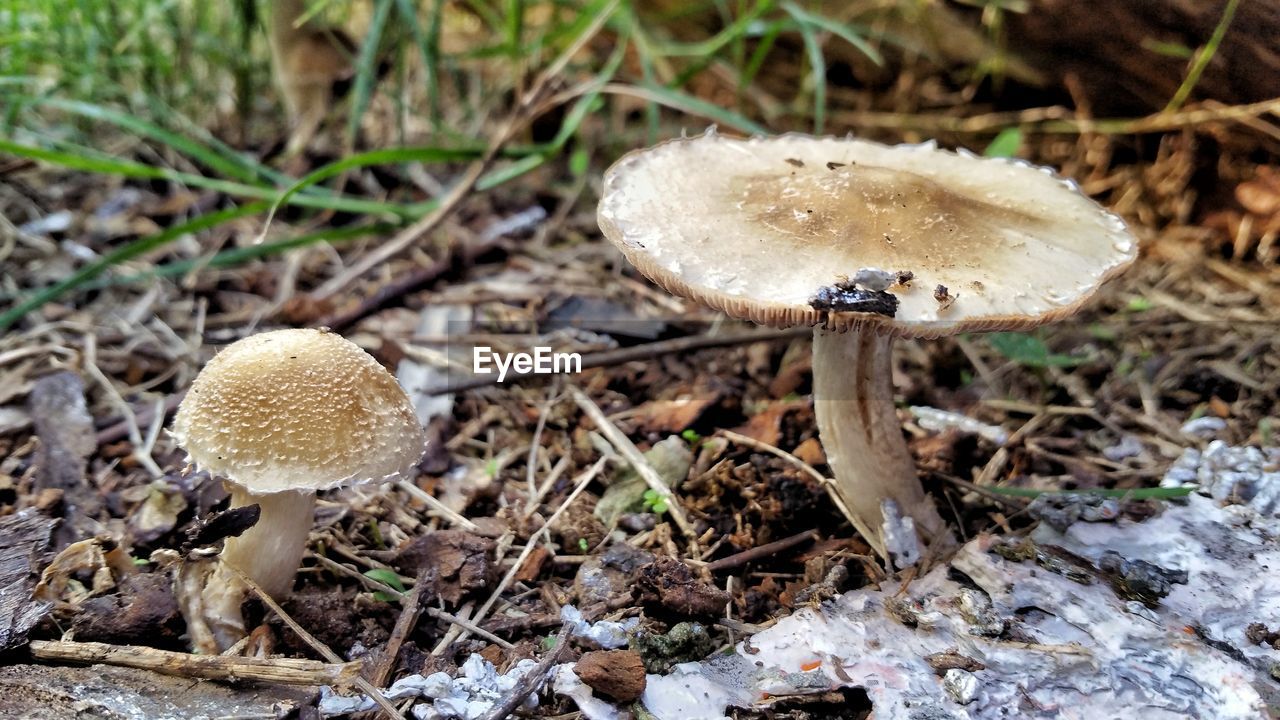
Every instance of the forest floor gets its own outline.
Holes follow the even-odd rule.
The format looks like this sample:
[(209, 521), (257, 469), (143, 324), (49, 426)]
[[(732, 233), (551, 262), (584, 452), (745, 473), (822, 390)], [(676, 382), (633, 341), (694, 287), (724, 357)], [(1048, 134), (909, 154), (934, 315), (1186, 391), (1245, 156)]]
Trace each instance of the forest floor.
[[(227, 497), (219, 482), (189, 469), (165, 429), (183, 392), (213, 351), (251, 333), (284, 326), (326, 326), (344, 334), (399, 374), (414, 402), (431, 409), (433, 442), (410, 489), (396, 484), (335, 491), (323, 496), (302, 573), (283, 611), (341, 657), (378, 656), (390, 641), (402, 645), (383, 679), (456, 668), (474, 652), (503, 668), (540, 654), (571, 604), (591, 620), (640, 618), (642, 632), (661, 638), (682, 621), (700, 622), (697, 638), (638, 647), (650, 672), (716, 652), (816, 598), (886, 580), (890, 573), (830, 502), (820, 479), (831, 475), (816, 436), (806, 335), (743, 326), (655, 288), (628, 266), (595, 226), (600, 174), (614, 157), (585, 145), (587, 168), (556, 161), (498, 189), (468, 193), (422, 240), (332, 293), (324, 285), (378, 246), (375, 239), (349, 239), (225, 265), (208, 263), (216, 250), (353, 226), (349, 214), (289, 210), (234, 219), (139, 256), (111, 272), (115, 282), (84, 286), (35, 310), (0, 336), (0, 519), (26, 509), (62, 521), (43, 560), (73, 541), (98, 536), (100, 552), (67, 568), (53, 607), (29, 636), (184, 650), (183, 623), (163, 585), (136, 579), (161, 574), (152, 552), (183, 547), (189, 531)], [(1009, 112), (1020, 158), (1054, 166), (1128, 221), (1143, 243), (1141, 260), (1078, 316), (1029, 335), (1001, 334), (900, 342), (894, 375), (903, 425), (922, 478), (944, 516), (966, 539), (990, 532), (1024, 534), (1035, 522), (1020, 491), (1123, 490), (1153, 487), (1184, 450), (1216, 437), (1234, 445), (1275, 445), (1280, 385), (1280, 274), (1275, 237), (1280, 227), (1280, 176), (1274, 126), (1258, 118), (1242, 125), (1213, 110), (1151, 131), (1139, 123), (1102, 132), (1043, 130), (1015, 97), (976, 107), (955, 92), (938, 93), (938, 106), (893, 126), (895, 98), (917, 95), (946, 79), (924, 78), (868, 98), (849, 88), (832, 93), (827, 125), (886, 141), (938, 140), (981, 151), (986, 140), (930, 120)], [(127, 241), (229, 206), (225, 193), (159, 179), (130, 179), (0, 155), (2, 290), (10, 301), (65, 277)], [(581, 352), (587, 368), (571, 377), (486, 383), (445, 394), (470, 376), (438, 362), (473, 341)], [(367, 167), (349, 170), (347, 194), (426, 198), (431, 181), (449, 186), (468, 166), (443, 164), (416, 187)], [(602, 422), (628, 437), (675, 489), (676, 508), (661, 508), (610, 442)], [(277, 616), (254, 602), (251, 617), (263, 644), (286, 656), (317, 657)], [(910, 407), (943, 409), (1000, 429), (989, 435), (927, 428)], [(405, 599), (420, 581), (434, 611), (397, 632)], [(154, 147), (118, 133), (99, 138), (115, 157), (147, 159)], [(583, 133), (602, 137), (631, 116), (601, 117)], [(1123, 500), (1123, 512), (1141, 518), (1160, 500)], [(553, 717), (573, 709), (563, 698), (540, 710)], [(441, 500), (449, 514), (424, 505), (422, 491)]]

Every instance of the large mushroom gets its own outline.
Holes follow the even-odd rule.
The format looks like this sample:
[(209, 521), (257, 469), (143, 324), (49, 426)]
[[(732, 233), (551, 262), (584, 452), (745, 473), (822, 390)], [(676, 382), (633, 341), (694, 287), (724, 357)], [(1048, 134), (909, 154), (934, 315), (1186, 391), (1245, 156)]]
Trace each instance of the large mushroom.
[(938, 149), (934, 144), (890, 146), (852, 138), (818, 138), (796, 134), (739, 140), (709, 131), (700, 137), (677, 139), (625, 155), (607, 171), (597, 217), (602, 231), (641, 272), (674, 295), (685, 296), (735, 317), (770, 326), (814, 325), (813, 360), (815, 407), (821, 438), (839, 495), (860, 530), (880, 536), (886, 523), (886, 500), (892, 500), (926, 541), (946, 536), (946, 525), (921, 487), (894, 408), (890, 353), (896, 337), (932, 338), (964, 332), (1027, 329), (1071, 315), (1136, 258), (1137, 244), (1122, 220), (1083, 195), (1074, 184), (1030, 163)]
[(187, 613), (194, 645), (204, 650), (227, 648), (246, 633), (240, 609), (246, 590), (236, 571), (245, 574), (274, 599), (290, 592), (312, 526), (316, 491), (351, 483), (381, 481), (410, 473), (424, 451), (424, 433), (401, 386), (373, 357), (337, 334), (312, 328), (259, 333), (232, 344), (215, 356), (198, 375), (176, 413), (173, 435), (195, 466), (225, 479), (231, 494), (230, 508), (259, 505), (259, 521), (240, 536), (227, 538), (217, 565), (197, 601), (201, 607)]

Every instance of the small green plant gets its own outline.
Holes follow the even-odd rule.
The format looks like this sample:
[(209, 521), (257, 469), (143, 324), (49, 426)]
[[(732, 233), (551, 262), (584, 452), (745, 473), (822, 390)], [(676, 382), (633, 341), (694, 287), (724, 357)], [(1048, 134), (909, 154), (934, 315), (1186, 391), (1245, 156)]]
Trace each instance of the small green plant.
[(578, 547), (581, 552), (585, 554), (589, 551), (590, 547), (589, 544), (585, 538), (579, 538)]
[(1118, 331), (1113, 327), (1099, 323), (1093, 323), (1088, 326), (1088, 330), (1091, 336), (1098, 340), (1106, 342), (1113, 342), (1117, 340), (1119, 336)]
[(1009, 332), (987, 334), (987, 338), (993, 348), (1006, 358), (1022, 366), (1042, 368), (1051, 367), (1072, 367), (1086, 362), (1085, 358), (1051, 352), (1045, 342), (1035, 335)]
[(1151, 309), (1155, 305), (1148, 299), (1142, 296), (1138, 296), (1130, 299), (1125, 309), (1130, 312), (1143, 312)]
[(701, 443), (703, 439), (699, 433), (692, 429), (686, 429), (681, 433), (681, 437), (693, 447), (698, 447)]
[(986, 147), (983, 154), (988, 157), (1002, 157), (1006, 158), (1015, 157), (1022, 143), (1022, 131), (1018, 128), (1012, 127), (1001, 130)]
[[(400, 579), (397, 573), (391, 570), (383, 568), (375, 568), (364, 572), (364, 576), (390, 587), (400, 593), (405, 593), (406, 589)], [(372, 594), (376, 600), (389, 603), (397, 601), (397, 599), (388, 593), (381, 591), (377, 591)]]
[(659, 516), (668, 511), (668, 505), (665, 498), (660, 495), (655, 489), (650, 489), (645, 491), (642, 497), (645, 510)]

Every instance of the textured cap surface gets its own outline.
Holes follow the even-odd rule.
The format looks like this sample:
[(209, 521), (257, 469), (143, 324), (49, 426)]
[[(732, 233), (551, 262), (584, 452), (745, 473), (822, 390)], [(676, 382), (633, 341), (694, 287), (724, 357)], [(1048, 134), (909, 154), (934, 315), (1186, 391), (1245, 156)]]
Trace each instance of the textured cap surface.
[[(736, 317), (775, 327), (826, 322), (836, 328), (868, 323), (890, 327), (899, 334), (930, 337), (964, 331), (1027, 328), (1074, 313), (1102, 283), (1124, 270), (1136, 257), (1138, 244), (1121, 221), (1050, 171), (1024, 162), (939, 150), (933, 144), (889, 146), (856, 139), (818, 138), (796, 134), (739, 140), (709, 132), (699, 137), (673, 140), (623, 156), (606, 174), (598, 218), (601, 229), (639, 270), (672, 293), (691, 298)], [(896, 298), (895, 313), (847, 312), (814, 301), (838, 283), (877, 273), (883, 276), (910, 271), (914, 280), (888, 289)], [(934, 297), (937, 286), (945, 286), (948, 296)]]
[(424, 451), (424, 433), (401, 386), (373, 357), (337, 334), (311, 329), (292, 329), (255, 334), (230, 345), (214, 357), (198, 375), (176, 413), (173, 435), (197, 466), (239, 484), (254, 493), (324, 489), (347, 481), (378, 480), (410, 471)]

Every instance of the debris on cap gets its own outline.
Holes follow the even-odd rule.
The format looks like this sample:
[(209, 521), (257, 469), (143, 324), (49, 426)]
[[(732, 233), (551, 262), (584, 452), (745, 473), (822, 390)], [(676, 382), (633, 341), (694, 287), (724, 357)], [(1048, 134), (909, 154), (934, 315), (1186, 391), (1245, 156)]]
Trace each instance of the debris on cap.
[[(1137, 243), (1121, 220), (1082, 194), (1076, 186), (1047, 170), (1016, 159), (987, 158), (939, 149), (933, 143), (891, 146), (852, 138), (819, 138), (798, 134), (740, 139), (709, 132), (699, 137), (677, 139), (626, 155), (607, 171), (597, 217), (603, 232), (640, 271), (673, 294), (689, 297), (733, 316), (772, 326), (828, 324), (840, 328), (865, 323), (887, 326), (900, 334), (929, 337), (963, 331), (1028, 328), (1072, 314), (1106, 281), (1123, 271), (1137, 256)], [(838, 282), (868, 296), (835, 295)], [(873, 293), (889, 293), (897, 300), (895, 307)], [(907, 273), (917, 284), (892, 282)]]

